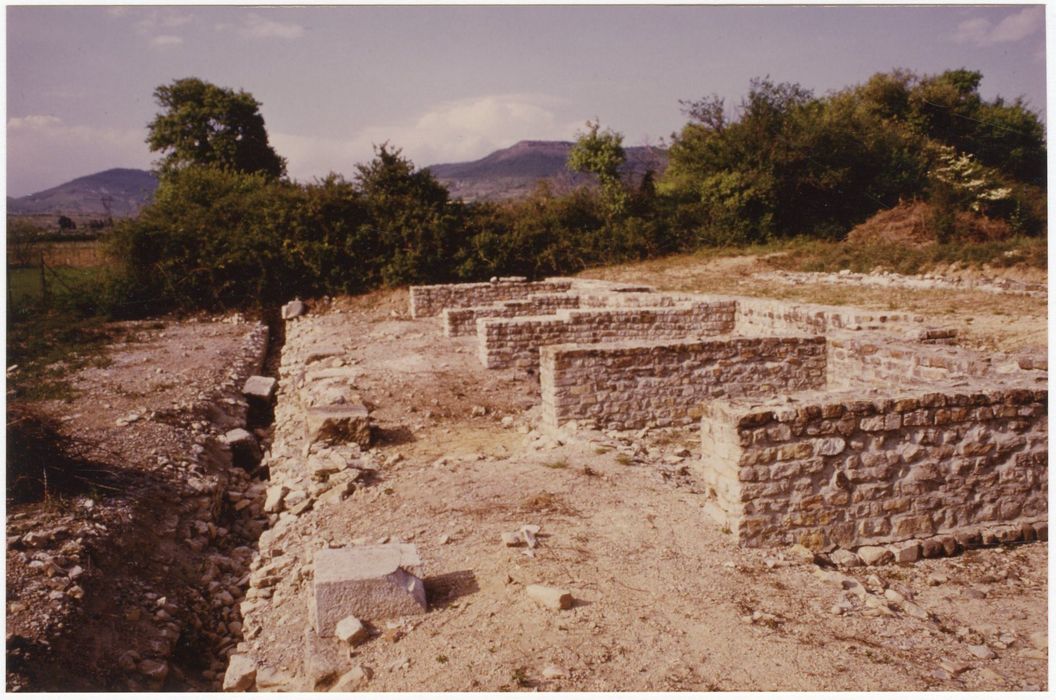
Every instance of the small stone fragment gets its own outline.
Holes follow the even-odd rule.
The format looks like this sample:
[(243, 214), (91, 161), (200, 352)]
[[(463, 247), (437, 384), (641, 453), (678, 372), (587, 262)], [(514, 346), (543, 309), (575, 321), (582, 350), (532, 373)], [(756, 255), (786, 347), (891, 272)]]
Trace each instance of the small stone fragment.
[(546, 666), (542, 669), (541, 674), (544, 678), (551, 679), (567, 678), (567, 673), (562, 667), (551, 664)]
[(849, 568), (857, 566), (862, 563), (858, 555), (846, 549), (837, 549), (830, 554), (829, 557), (833, 564), (839, 568)]
[(979, 645), (969, 645), (968, 648), (969, 652), (975, 657), (986, 660), (992, 659), (997, 657), (997, 654), (985, 644)]
[(526, 592), (528, 596), (545, 607), (556, 610), (563, 610), (571, 608), (574, 601), (572, 594), (568, 591), (552, 587), (536, 584), (531, 584), (526, 587)]
[(335, 634), (340, 640), (353, 646), (357, 646), (363, 642), (369, 637), (369, 633), (367, 629), (359, 619), (354, 616), (349, 616), (338, 622), (335, 628)]
[(169, 673), (169, 667), (167, 662), (150, 659), (141, 661), (138, 665), (138, 671), (151, 680), (158, 682), (163, 682)]
[(865, 546), (858, 549), (857, 552), (863, 563), (869, 566), (885, 564), (893, 559), (891, 551), (884, 547), (872, 546)]
[(945, 670), (953, 676), (957, 676), (971, 668), (972, 667), (968, 664), (945, 658), (940, 660), (940, 667)]
[(234, 654), (230, 657), (223, 681), (223, 691), (245, 691), (252, 687), (256, 681), (257, 669), (256, 664), (251, 657), (241, 654)]
[(372, 678), (373, 674), (369, 668), (359, 665), (357, 665), (340, 677), (330, 690), (337, 692), (346, 692), (353, 691), (363, 686)]

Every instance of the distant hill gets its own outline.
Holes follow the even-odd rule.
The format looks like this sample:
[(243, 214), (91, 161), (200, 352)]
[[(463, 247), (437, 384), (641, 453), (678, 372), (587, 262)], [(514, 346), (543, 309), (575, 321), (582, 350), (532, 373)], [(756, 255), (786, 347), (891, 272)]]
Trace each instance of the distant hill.
[[(528, 195), (540, 180), (546, 180), (555, 192), (563, 192), (595, 180), (592, 176), (569, 172), (566, 166), (567, 157), (574, 143), (565, 141), (538, 141), (524, 140), (510, 147), (496, 151), (481, 159), (470, 162), (440, 164), (428, 166), (428, 170), (449, 189), (452, 197), (472, 201), (487, 200), (494, 201), (518, 198)], [(627, 161), (622, 175), (632, 182), (639, 180), (649, 170), (660, 173), (666, 165), (667, 158), (665, 150), (651, 147), (626, 147)]]
[(6, 199), (8, 214), (15, 215), (43, 214), (93, 216), (105, 216), (108, 202), (111, 215), (116, 218), (133, 216), (152, 198), (157, 186), (157, 180), (153, 174), (145, 170), (116, 168), (78, 178), (46, 190), (26, 196)]

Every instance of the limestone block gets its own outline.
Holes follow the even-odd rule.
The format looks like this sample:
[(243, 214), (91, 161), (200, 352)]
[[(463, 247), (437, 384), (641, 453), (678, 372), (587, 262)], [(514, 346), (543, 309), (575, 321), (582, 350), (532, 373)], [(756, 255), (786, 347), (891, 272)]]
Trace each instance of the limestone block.
[(368, 410), (361, 404), (343, 404), (331, 406), (318, 406), (309, 408), (306, 413), (308, 443), (323, 442), (332, 444), (339, 443), (354, 443), (362, 447), (370, 445), (370, 423)]
[(422, 567), (416, 546), (409, 544), (386, 544), (319, 550), (314, 557), (313, 606), (313, 625), (319, 636), (334, 636), (338, 622), (350, 616), (370, 620), (374, 620), (420, 613), (427, 609), (424, 584), (420, 578)]
[(277, 381), (274, 377), (258, 376), (255, 375), (248, 378), (243, 387), (242, 392), (247, 398), (265, 401), (270, 401), (273, 397), (275, 393), (277, 385)]
[(254, 435), (242, 428), (238, 428), (230, 431), (221, 437), (221, 441), (232, 449), (233, 464), (247, 468), (256, 464), (261, 458), (260, 447)]
[(281, 317), (285, 320), (294, 318), (303, 315), (307, 312), (307, 305), (303, 302), (296, 299), (282, 306), (281, 311)]

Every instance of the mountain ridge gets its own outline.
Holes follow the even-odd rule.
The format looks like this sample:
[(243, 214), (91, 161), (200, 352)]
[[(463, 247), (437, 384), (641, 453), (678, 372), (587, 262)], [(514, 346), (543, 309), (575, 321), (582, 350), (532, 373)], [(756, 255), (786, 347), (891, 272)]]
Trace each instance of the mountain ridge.
[[(567, 170), (567, 157), (575, 143), (567, 141), (522, 140), (506, 148), (497, 150), (475, 161), (436, 164), (425, 167), (447, 188), (453, 197), (471, 201), (499, 201), (528, 196), (540, 180), (545, 181), (554, 191), (563, 192), (596, 182), (593, 176)], [(627, 158), (621, 172), (622, 176), (633, 184), (649, 171), (659, 174), (667, 164), (666, 150), (649, 146), (624, 147)]]
[(157, 187), (157, 179), (151, 172), (132, 168), (113, 168), (77, 178), (51, 188), (25, 196), (7, 198), (7, 210), (9, 215), (51, 214), (112, 216), (118, 218), (133, 216), (150, 201)]

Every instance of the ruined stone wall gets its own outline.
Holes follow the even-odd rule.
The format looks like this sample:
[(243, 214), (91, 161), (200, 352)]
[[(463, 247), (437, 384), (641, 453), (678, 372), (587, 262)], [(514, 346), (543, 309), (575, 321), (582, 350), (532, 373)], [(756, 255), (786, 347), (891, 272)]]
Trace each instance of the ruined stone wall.
[(550, 315), (561, 309), (580, 307), (580, 298), (574, 294), (534, 294), (527, 298), (508, 301), (486, 306), (463, 308), (445, 308), (442, 313), (445, 335), (449, 337), (472, 335), (477, 332), (477, 318), (509, 318), (516, 317)]
[(558, 293), (568, 291), (573, 283), (567, 280), (555, 281), (525, 282), (522, 278), (502, 278), (495, 282), (418, 286), (410, 286), (410, 313), (413, 318), (433, 317), (439, 315), (443, 309), (482, 306), (508, 300), (524, 298), (534, 293)]
[(713, 302), (673, 307), (653, 308), (585, 309), (560, 310), (553, 316), (527, 317), (508, 319), (477, 319), (480, 358), (484, 366), (489, 369), (508, 368), (535, 369), (539, 363), (539, 347), (567, 343), (599, 343), (635, 339), (684, 339), (727, 334), (733, 330), (735, 307), (734, 302)]
[(993, 372), (992, 362), (978, 354), (955, 346), (926, 345), (909, 343), (871, 334), (866, 336), (859, 335), (839, 334), (828, 337), (828, 383), (831, 388), (847, 388), (857, 386), (902, 386), (969, 377), (985, 377)]
[(771, 395), (792, 391), (821, 388), (825, 382), (826, 347), (823, 337), (805, 338), (742, 338), (702, 341), (648, 341), (593, 345), (554, 345), (541, 348), (540, 373), (544, 421), (555, 427), (573, 419), (609, 429), (631, 429), (690, 424), (700, 417), (699, 403), (716, 398), (758, 394)]
[(737, 332), (746, 335), (804, 334), (817, 335), (842, 329), (851, 330), (876, 329), (923, 322), (923, 318), (912, 314), (875, 312), (858, 309), (794, 303), (776, 300), (742, 297), (737, 297)]
[(753, 405), (747, 400), (718, 400), (706, 405), (701, 423), (702, 455), (699, 473), (714, 493), (717, 510), (744, 546), (802, 544), (816, 550), (834, 544), (845, 548), (920, 539), (943, 533), (978, 532), (981, 527), (1045, 520), (1047, 511), (1047, 390), (990, 386), (969, 389), (952, 387), (898, 391), (861, 400), (861, 391), (796, 395), (792, 404), (779, 400)]

